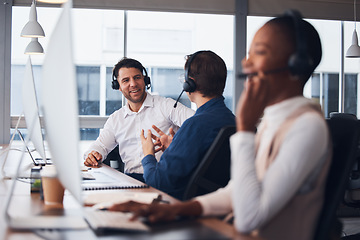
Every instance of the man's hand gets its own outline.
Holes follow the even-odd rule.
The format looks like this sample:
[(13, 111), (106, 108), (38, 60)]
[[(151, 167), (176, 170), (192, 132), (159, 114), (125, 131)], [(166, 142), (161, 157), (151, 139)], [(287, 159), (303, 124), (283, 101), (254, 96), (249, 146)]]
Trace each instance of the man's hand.
[(84, 162), (84, 166), (85, 165), (89, 167), (98, 166), (100, 161), (102, 160), (102, 156), (99, 152), (95, 151), (91, 151), (88, 155)]
[(236, 114), (237, 131), (255, 131), (258, 121), (262, 115), (265, 108), (268, 102), (268, 82), (267, 82), (264, 74), (261, 71), (258, 75), (250, 78), (245, 82), (244, 91), (239, 99)]
[(143, 150), (144, 156), (146, 156), (150, 154), (153, 155), (155, 155), (155, 151), (154, 148), (155, 148), (154, 144), (152, 140), (152, 135), (151, 130), (148, 130), (147, 137), (144, 136), (144, 130), (141, 130), (141, 132), (140, 136)]
[(175, 134), (175, 133), (172, 128), (169, 128), (169, 135), (166, 134), (160, 130), (157, 126), (153, 125), (152, 127), (160, 136), (160, 138), (152, 134), (152, 137), (155, 141), (155, 146), (159, 147), (155, 149), (155, 152), (161, 151), (165, 151), (165, 149), (169, 147)]

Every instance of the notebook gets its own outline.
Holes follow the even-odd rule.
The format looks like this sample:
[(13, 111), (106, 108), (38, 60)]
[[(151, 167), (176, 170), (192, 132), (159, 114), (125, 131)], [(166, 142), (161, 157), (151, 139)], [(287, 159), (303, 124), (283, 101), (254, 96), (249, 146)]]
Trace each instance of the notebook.
[(31, 153), (31, 152), (26, 143), (22, 134), (19, 130), (17, 130), (19, 134), (19, 136), (22, 141), (25, 145), (26, 149), (30, 156), (35, 166), (40, 166), (51, 165), (52, 163), (51, 159), (50, 158), (46, 158), (46, 160), (45, 160), (41, 158), (34, 158)]
[(162, 198), (161, 194), (154, 192), (143, 192), (133, 191), (129, 192), (119, 191), (108, 191), (104, 190), (106, 191), (96, 191), (87, 193), (85, 197), (84, 198), (84, 203), (86, 206), (90, 206), (98, 204), (107, 203), (121, 203), (129, 201), (134, 201), (147, 204), (151, 204), (154, 200), (161, 200)]
[(103, 190), (125, 189), (149, 188), (150, 187), (146, 184), (140, 182), (138, 183), (131, 182), (124, 180), (125, 181), (120, 181), (100, 171), (90, 171), (91, 174), (96, 178), (96, 182), (92, 181), (82, 181), (82, 188), (84, 191)]

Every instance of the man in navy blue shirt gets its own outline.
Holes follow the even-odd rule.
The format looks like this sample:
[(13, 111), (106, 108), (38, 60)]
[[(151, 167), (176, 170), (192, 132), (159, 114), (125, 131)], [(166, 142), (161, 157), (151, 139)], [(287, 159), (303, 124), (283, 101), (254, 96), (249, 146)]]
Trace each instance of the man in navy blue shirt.
[[(185, 77), (184, 88), (191, 102), (194, 102), (198, 108), (194, 116), (185, 121), (179, 130), (174, 136), (170, 145), (164, 151), (158, 163), (154, 155), (156, 151), (151, 135), (151, 131), (147, 129), (147, 137), (144, 136), (144, 129), (142, 132), (141, 137), (144, 156), (142, 163), (144, 170), (144, 175), (145, 182), (149, 185), (167, 193), (172, 196), (177, 198), (182, 199), (187, 184), (191, 175), (209, 148), (221, 128), (228, 125), (235, 125), (235, 117), (232, 112), (228, 109), (224, 103), (223, 91), (224, 91), (227, 74), (227, 69), (223, 60), (212, 51), (200, 51), (188, 56), (185, 65)], [(165, 131), (168, 129), (161, 129)]]

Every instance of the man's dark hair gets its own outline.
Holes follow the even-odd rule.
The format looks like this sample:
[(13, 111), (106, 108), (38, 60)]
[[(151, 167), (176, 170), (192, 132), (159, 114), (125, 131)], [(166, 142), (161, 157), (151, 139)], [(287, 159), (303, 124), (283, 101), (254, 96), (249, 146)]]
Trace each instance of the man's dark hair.
[(282, 16), (270, 20), (267, 24), (273, 24), (280, 27), (284, 30), (285, 36), (287, 36), (289, 42), (293, 43), (294, 54), (296, 53), (298, 44), (297, 42), (296, 31), (301, 31), (303, 39), (306, 41), (299, 44), (305, 44), (307, 51), (305, 54), (309, 57), (311, 61), (310, 68), (305, 72), (299, 76), (304, 85), (321, 61), (322, 54), (322, 50), (320, 38), (318, 33), (314, 27), (308, 22), (300, 18), (300, 26), (297, 28), (302, 28), (297, 30), (293, 18), (286, 15)]
[(130, 58), (124, 57), (114, 66), (113, 70), (113, 74), (117, 80), (119, 71), (122, 68), (135, 68), (139, 70), (142, 74), (144, 74), (143, 71), (144, 68), (142, 64), (138, 61), (134, 59)]
[[(189, 77), (193, 78), (196, 84), (196, 90), (203, 94), (204, 97), (217, 97), (222, 96), (225, 86), (226, 79), (227, 75), (227, 69), (224, 61), (218, 55), (211, 51), (203, 51), (196, 54), (195, 58), (192, 60), (189, 73)], [(188, 55), (186, 58), (185, 69), (188, 69), (188, 63), (192, 55)]]

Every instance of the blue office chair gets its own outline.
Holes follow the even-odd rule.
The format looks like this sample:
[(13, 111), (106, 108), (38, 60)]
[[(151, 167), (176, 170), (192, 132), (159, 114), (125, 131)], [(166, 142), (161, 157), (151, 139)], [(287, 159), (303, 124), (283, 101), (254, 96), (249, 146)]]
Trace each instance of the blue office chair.
[(212, 192), (222, 187), (226, 186), (230, 178), (230, 169), (231, 157), (230, 152), (229, 137), (236, 132), (236, 126), (224, 126), (220, 131), (207, 152), (194, 172), (191, 177), (186, 188), (185, 192), (183, 196), (183, 200), (187, 200), (197, 196)]
[(360, 132), (359, 123), (356, 117), (349, 114), (340, 113), (336, 114), (332, 114), (330, 119), (326, 119), (331, 135), (333, 146), (333, 155), (326, 183), (324, 202), (322, 210), (320, 214), (315, 233), (314, 240), (327, 240), (335, 236), (339, 240), (341, 233), (341, 224), (336, 216), (336, 212), (343, 199), (348, 182), (349, 176), (357, 157), (357, 152)]

